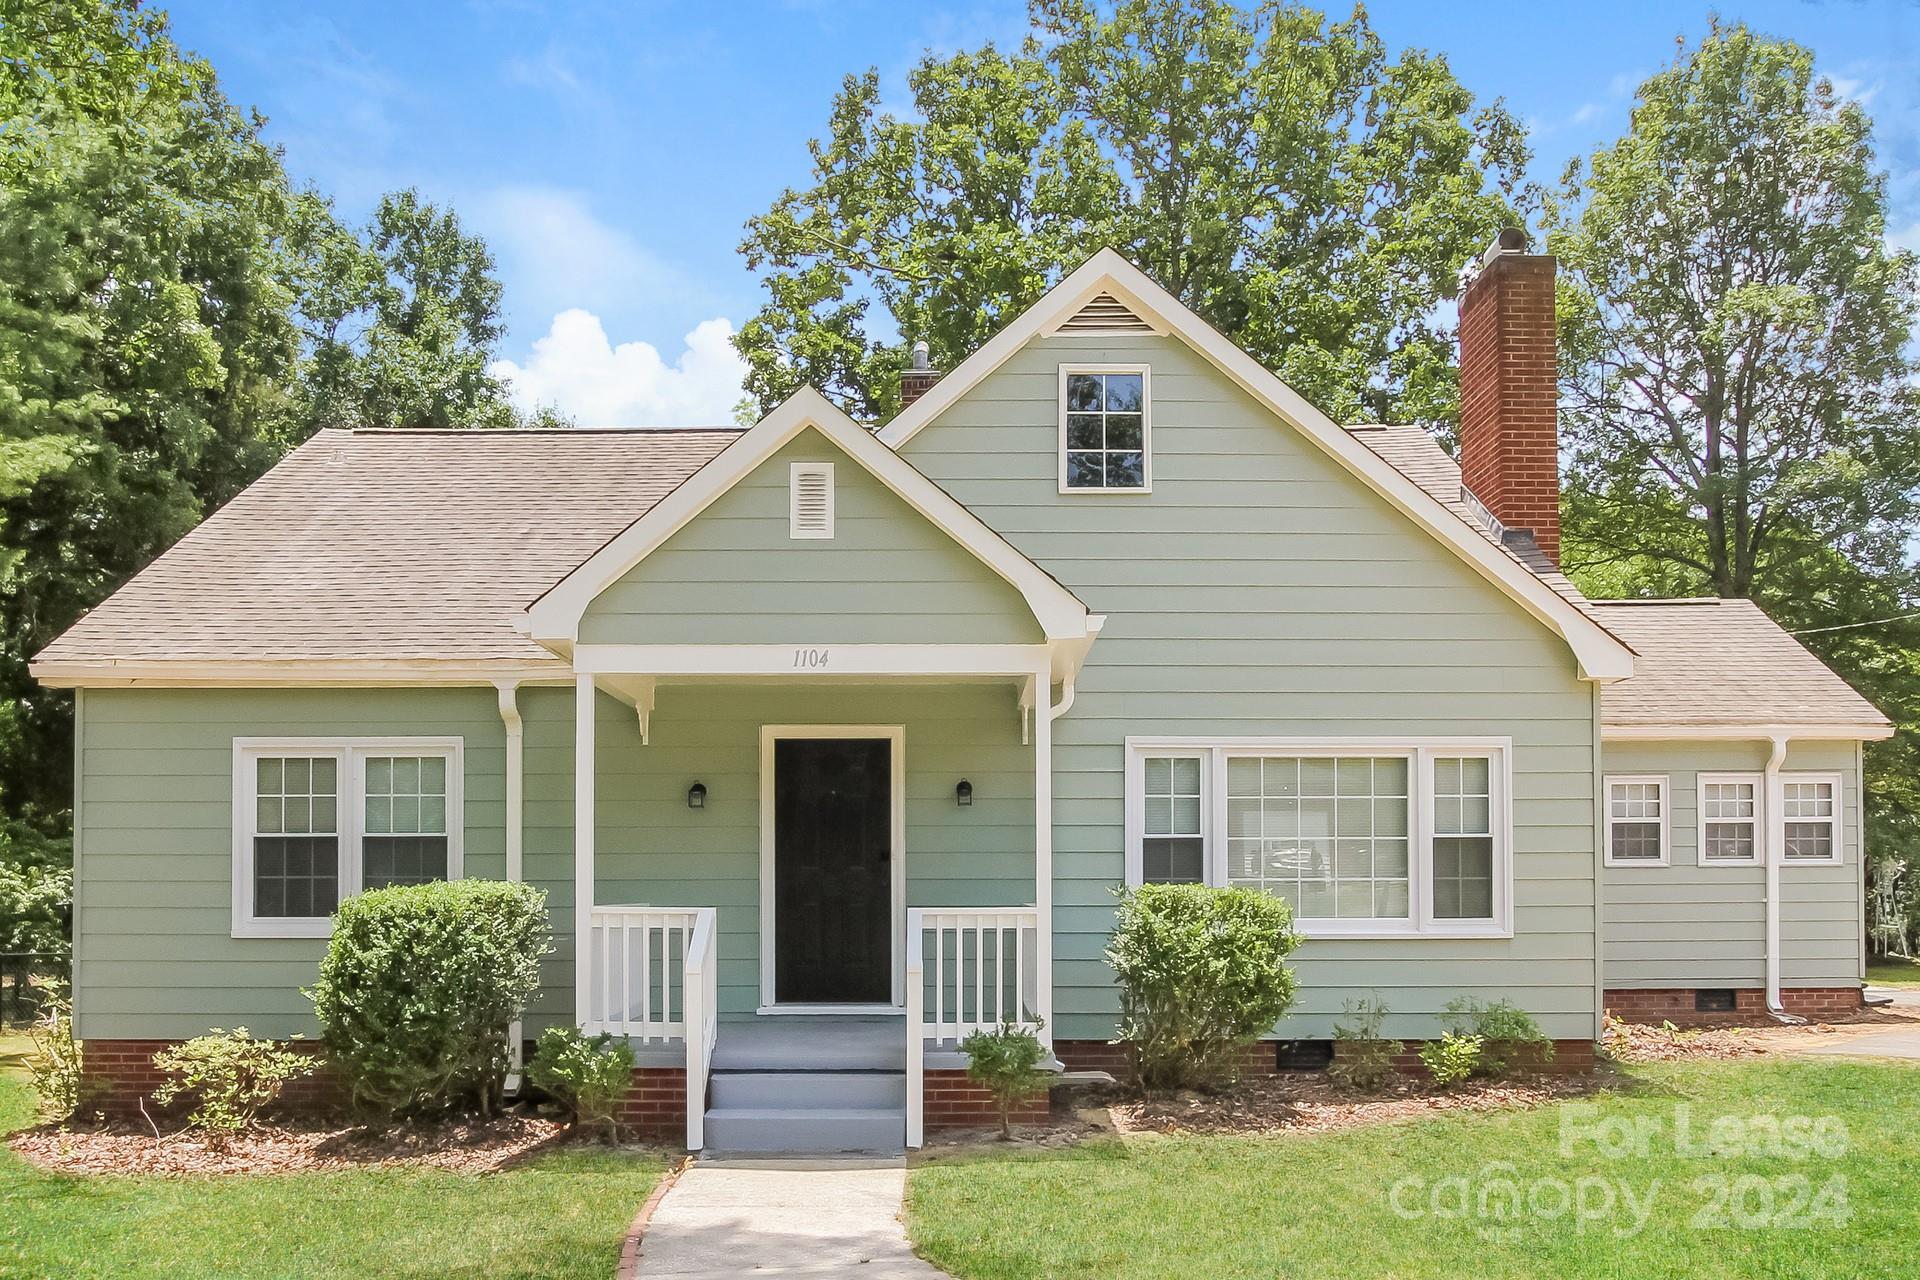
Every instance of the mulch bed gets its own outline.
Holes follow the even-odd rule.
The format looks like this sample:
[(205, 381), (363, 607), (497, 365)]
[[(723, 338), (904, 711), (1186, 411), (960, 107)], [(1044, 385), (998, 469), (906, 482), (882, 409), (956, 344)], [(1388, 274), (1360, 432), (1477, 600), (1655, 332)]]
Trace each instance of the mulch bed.
[(1410, 1077), (1396, 1077), (1374, 1093), (1341, 1087), (1317, 1072), (1246, 1078), (1220, 1093), (1182, 1093), (1161, 1097), (1144, 1097), (1119, 1087), (1081, 1091), (1071, 1114), (1057, 1114), (1048, 1126), (1017, 1126), (1012, 1143), (999, 1143), (997, 1130), (945, 1131), (928, 1135), (929, 1150), (990, 1147), (1057, 1148), (1105, 1134), (1137, 1134), (1241, 1136), (1334, 1132), (1457, 1111), (1494, 1111), (1539, 1106), (1584, 1095), (1610, 1082), (1605, 1075), (1543, 1075), (1499, 1081), (1475, 1081), (1445, 1090)]
[(1641, 1063), (1704, 1060), (1736, 1060), (1756, 1057), (1791, 1055), (1822, 1043), (1885, 1030), (1912, 1028), (1920, 1024), (1920, 1008), (1895, 1006), (1867, 1008), (1846, 1017), (1801, 1025), (1784, 1025), (1769, 1021), (1740, 1025), (1701, 1027), (1678, 1027), (1671, 1024), (1649, 1025), (1609, 1021), (1602, 1042), (1607, 1055), (1620, 1062)]
[(574, 1137), (559, 1121), (511, 1113), (485, 1121), (472, 1118), (373, 1129), (323, 1120), (283, 1122), (234, 1139), (225, 1149), (216, 1149), (194, 1131), (165, 1132), (157, 1138), (152, 1128), (117, 1122), (95, 1128), (36, 1127), (13, 1134), (8, 1140), (11, 1148), (37, 1167), (59, 1173), (181, 1176), (198, 1175), (299, 1173), (406, 1167), (484, 1173), (507, 1169), (535, 1155), (569, 1143), (589, 1144), (592, 1139)]

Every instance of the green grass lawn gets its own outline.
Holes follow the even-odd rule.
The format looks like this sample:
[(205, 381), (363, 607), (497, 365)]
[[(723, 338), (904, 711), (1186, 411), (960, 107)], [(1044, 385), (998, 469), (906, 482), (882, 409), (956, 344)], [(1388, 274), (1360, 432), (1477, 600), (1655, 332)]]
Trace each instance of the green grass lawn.
[(1871, 985), (1908, 988), (1920, 988), (1920, 961), (1892, 958), (1879, 958), (1869, 962), (1866, 971), (1866, 981)]
[[(556, 1153), (508, 1171), (478, 1176), (426, 1169), (289, 1175), (180, 1178), (50, 1175), (0, 1147), (0, 1277), (362, 1277), (610, 1277), (614, 1271), (624, 1230), (665, 1169), (665, 1158), (580, 1150)], [(9, 1132), (31, 1120), (32, 1097), (16, 1074), (0, 1073), (0, 1131)]]
[[(1914, 1276), (1918, 1267), (1911, 1227), (1920, 1195), (1920, 1066), (1763, 1061), (1633, 1067), (1618, 1087), (1568, 1108), (1450, 1115), (1338, 1134), (1266, 1138), (1162, 1137), (1109, 1140), (1047, 1153), (964, 1156), (916, 1168), (909, 1184), (909, 1231), (924, 1256), (964, 1280), (1034, 1277), (1414, 1277), (1534, 1278)], [(1835, 1118), (1845, 1126), (1845, 1153), (1834, 1158), (1832, 1119), (1813, 1132), (1828, 1152), (1797, 1160), (1751, 1148), (1732, 1158), (1678, 1153), (1675, 1132), (1683, 1102), (1695, 1140), (1720, 1116), (1748, 1124), (1752, 1116)], [(1562, 1124), (1597, 1119), (1623, 1141), (1631, 1122), (1653, 1123), (1644, 1156), (1606, 1156), (1589, 1140), (1562, 1149)], [(1535, 1200), (1516, 1216), (1501, 1218), (1497, 1196), (1480, 1212), (1480, 1192), (1509, 1178)], [(1637, 1230), (1623, 1188), (1651, 1208)], [(1582, 1219), (1563, 1207), (1562, 1197), (1585, 1197), (1592, 1214)], [(1714, 1222), (1715, 1182), (1725, 1190), (1719, 1228)], [(1845, 1206), (1850, 1217), (1840, 1225), (1827, 1212)], [(1614, 1207), (1603, 1217), (1603, 1185)]]

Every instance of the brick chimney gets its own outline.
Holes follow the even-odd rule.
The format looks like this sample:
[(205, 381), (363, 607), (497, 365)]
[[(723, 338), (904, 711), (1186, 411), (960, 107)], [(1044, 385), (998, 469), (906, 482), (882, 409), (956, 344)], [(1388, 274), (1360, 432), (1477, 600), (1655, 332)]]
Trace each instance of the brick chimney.
[(1557, 342), (1555, 304), (1555, 258), (1526, 252), (1526, 234), (1511, 227), (1501, 232), (1465, 285), (1459, 304), (1461, 417), (1460, 422), (1461, 476), (1466, 489), (1510, 531), (1529, 530), (1536, 545), (1557, 566), (1559, 562), (1560, 530), (1557, 416)]
[(909, 407), (930, 389), (941, 377), (940, 372), (932, 369), (929, 363), (929, 349), (926, 341), (919, 341), (913, 347), (911, 368), (902, 373), (900, 385), (902, 410)]

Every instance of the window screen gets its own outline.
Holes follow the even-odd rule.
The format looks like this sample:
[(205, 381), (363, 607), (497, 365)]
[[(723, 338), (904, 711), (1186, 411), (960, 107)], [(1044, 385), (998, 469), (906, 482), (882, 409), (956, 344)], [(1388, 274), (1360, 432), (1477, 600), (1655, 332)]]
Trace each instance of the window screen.
[(371, 756), (366, 759), (365, 818), (362, 845), (364, 887), (370, 889), (392, 885), (417, 884), (448, 878), (447, 761), (443, 756)]
[(1494, 843), (1493, 837), (1491, 761), (1485, 757), (1438, 757), (1434, 759), (1433, 870), (1433, 915), (1439, 919), (1491, 919), (1493, 911)]
[(254, 914), (259, 917), (325, 917), (338, 907), (340, 863), (338, 761), (331, 757), (274, 756), (256, 759), (256, 810), (253, 849)]
[(1198, 757), (1158, 756), (1144, 759), (1144, 818), (1142, 848), (1142, 875), (1145, 882), (1178, 883), (1201, 883), (1205, 875), (1202, 819), (1201, 762)]

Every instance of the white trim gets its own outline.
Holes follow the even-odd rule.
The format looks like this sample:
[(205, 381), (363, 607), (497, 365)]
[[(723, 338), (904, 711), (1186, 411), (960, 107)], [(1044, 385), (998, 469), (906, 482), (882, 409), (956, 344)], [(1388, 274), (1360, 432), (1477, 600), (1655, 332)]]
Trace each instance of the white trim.
[(795, 643), (774, 645), (667, 645), (587, 644), (575, 646), (572, 657), (577, 671), (596, 674), (829, 676), (834, 675), (1025, 675), (1049, 659), (1048, 645), (964, 644), (841, 644)]
[(796, 1003), (785, 1004), (761, 1004), (754, 1010), (758, 1016), (903, 1016), (905, 1011), (902, 1005), (887, 1003)]
[[(1665, 867), (1671, 865), (1671, 817), (1672, 807), (1670, 778), (1663, 774), (1607, 774), (1603, 781), (1603, 802), (1604, 808), (1603, 841), (1604, 865), (1611, 868)], [(1613, 791), (1615, 786), (1649, 785), (1657, 787), (1659, 810), (1659, 855), (1657, 859), (1618, 859), (1614, 856), (1611, 837), (1615, 821), (1613, 810)], [(1647, 819), (1621, 819), (1642, 824)]]
[[(903, 964), (907, 862), (905, 736), (904, 725), (842, 724), (763, 724), (760, 731), (759, 786), (760, 1013), (779, 1008), (795, 1013), (815, 1009), (807, 1004), (784, 1006), (777, 999), (775, 932), (777, 905), (775, 889), (777, 858), (775, 843), (775, 743), (782, 739), (857, 739), (886, 740), (890, 745), (890, 875), (891, 1003), (887, 1008), (903, 1008), (904, 981)], [(865, 1004), (818, 1006), (821, 1011), (843, 1013), (865, 1011)]]
[(1583, 678), (1605, 682), (1628, 678), (1633, 672), (1632, 649), (1467, 523), (1459, 515), (1379, 457), (1112, 249), (1104, 249), (1068, 276), (878, 432), (878, 440), (897, 449), (1032, 340), (1102, 290), (1115, 293), (1146, 321), (1163, 325), (1271, 411), (1291, 425), (1568, 642), (1577, 657)]
[(1696, 740), (1709, 741), (1742, 740), (1767, 741), (1784, 735), (1799, 740), (1845, 740), (1878, 741), (1891, 737), (1894, 731), (1890, 724), (1852, 723), (1831, 723), (1784, 725), (1751, 722), (1735, 724), (1701, 725), (1602, 725), (1602, 741), (1681, 741)]
[[(1703, 867), (1759, 868), (1763, 863), (1763, 854), (1766, 847), (1766, 777), (1761, 771), (1719, 771), (1696, 773), (1696, 864)], [(1707, 857), (1707, 786), (1716, 785), (1745, 784), (1753, 787), (1754, 815), (1750, 820), (1718, 818), (1710, 820), (1722, 824), (1751, 821), (1753, 838), (1753, 856), (1740, 859)]]
[[(835, 527), (835, 491), (834, 464), (830, 462), (794, 461), (789, 466), (789, 538), (793, 540), (833, 539)], [(801, 509), (801, 490), (803, 483), (810, 479), (818, 480), (823, 485), (821, 524), (816, 527), (807, 527)]]
[[(1782, 771), (1779, 775), (1781, 797), (1779, 818), (1781, 834), (1779, 850), (1780, 865), (1786, 867), (1805, 866), (1824, 867), (1844, 864), (1844, 835), (1843, 818), (1845, 806), (1844, 782), (1841, 773), (1826, 771)], [(1832, 856), (1825, 858), (1794, 858), (1788, 856), (1785, 830), (1788, 823), (1816, 823), (1825, 822), (1830, 827)], [(1786, 786), (1796, 784), (1826, 784), (1832, 789), (1832, 813), (1826, 818), (1795, 817), (1787, 813), (1785, 797)]]
[[(1409, 768), (1408, 839), (1409, 913), (1405, 922), (1301, 917), (1294, 922), (1304, 937), (1351, 939), (1422, 938), (1512, 938), (1514, 909), (1513, 746), (1511, 738), (1500, 736), (1432, 737), (1291, 737), (1189, 736), (1127, 737), (1124, 767), (1126, 884), (1141, 884), (1144, 822), (1144, 760), (1148, 755), (1202, 756), (1204, 875), (1208, 884), (1227, 884), (1226, 764), (1231, 757), (1258, 753), (1314, 756), (1393, 755), (1407, 760)], [(1449, 756), (1488, 757), (1494, 866), (1492, 915), (1486, 920), (1457, 920), (1434, 917), (1432, 900), (1434, 759)]]
[(1049, 639), (1082, 639), (1089, 633), (1087, 606), (957, 501), (811, 387), (796, 392), (537, 600), (522, 617), (527, 633), (552, 647), (574, 643), (580, 618), (594, 598), (791, 440), (810, 428), (816, 431), (1021, 593)]
[(528, 684), (571, 685), (572, 672), (561, 662), (532, 663), (522, 662), (478, 663), (465, 661), (405, 660), (228, 661), (224, 660), (106, 660), (94, 661), (57, 661), (32, 664), (30, 671), (42, 685), (53, 688), (104, 687), (361, 687), (446, 685), (483, 686), (509, 679)]
[[(1057, 408), (1057, 470), (1058, 492), (1064, 495), (1134, 495), (1151, 493), (1153, 471), (1151, 433), (1152, 402), (1150, 365), (1144, 363), (1063, 363), (1058, 366)], [(1138, 373), (1142, 381), (1142, 485), (1135, 487), (1074, 487), (1067, 484), (1067, 387), (1070, 374), (1109, 374), (1113, 373)], [(1109, 448), (1101, 452), (1115, 452)]]
[(235, 938), (324, 938), (331, 935), (333, 917), (258, 917), (253, 912), (254, 828), (257, 818), (255, 760), (277, 756), (333, 759), (336, 763), (337, 900), (342, 901), (361, 890), (364, 870), (365, 762), (369, 756), (439, 756), (445, 759), (448, 880), (459, 880), (463, 874), (464, 790), (464, 742), (460, 737), (315, 737), (235, 737), (231, 749), (231, 831), (232, 839), (231, 936)]
[(572, 884), (574, 934), (573, 969), (576, 1026), (584, 1029), (592, 1018), (592, 919), (597, 887), (596, 845), (597, 831), (597, 691), (592, 674), (578, 674), (575, 681), (573, 853)]

